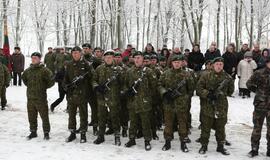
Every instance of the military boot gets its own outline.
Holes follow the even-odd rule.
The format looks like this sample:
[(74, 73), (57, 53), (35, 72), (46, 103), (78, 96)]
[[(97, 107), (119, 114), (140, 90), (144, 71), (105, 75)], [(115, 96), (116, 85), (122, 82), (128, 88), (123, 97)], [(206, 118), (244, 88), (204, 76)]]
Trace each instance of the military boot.
[(150, 151), (151, 150), (151, 146), (150, 141), (146, 140), (145, 141), (145, 149), (146, 151)]
[(49, 140), (50, 138), (49, 133), (47, 132), (45, 133), (44, 134), (44, 140)]
[(86, 141), (86, 133), (84, 132), (82, 132), (81, 135), (80, 143), (86, 143), (87, 139)]
[(129, 148), (135, 145), (136, 145), (135, 139), (130, 139), (125, 145), (125, 147)]
[(100, 144), (104, 142), (105, 141), (104, 136), (98, 136), (96, 140), (95, 139), (94, 144)]
[[(252, 147), (250, 148), (252, 148), (250, 152), (248, 154), (250, 158), (251, 156), (251, 158), (259, 155), (258, 154), (259, 147), (252, 145)], [(268, 151), (268, 146), (267, 149), (267, 154), (269, 150)]]
[(167, 151), (167, 150), (171, 149), (171, 141), (170, 140), (166, 140), (165, 144), (162, 148), (163, 151)]
[(30, 134), (30, 135), (27, 136), (27, 139), (30, 140), (33, 138), (36, 138), (37, 136), (37, 135), (36, 131), (32, 131)]
[(200, 149), (199, 150), (200, 155), (201, 154), (205, 154), (208, 149), (207, 145), (202, 145)]
[(230, 155), (230, 153), (225, 149), (223, 144), (218, 144), (217, 149), (216, 151), (222, 153), (224, 155)]
[(181, 150), (186, 153), (186, 152), (190, 152), (189, 151), (187, 147), (186, 142), (181, 142)]
[(71, 142), (76, 139), (76, 133), (73, 131), (72, 130), (70, 135), (66, 140), (66, 142)]

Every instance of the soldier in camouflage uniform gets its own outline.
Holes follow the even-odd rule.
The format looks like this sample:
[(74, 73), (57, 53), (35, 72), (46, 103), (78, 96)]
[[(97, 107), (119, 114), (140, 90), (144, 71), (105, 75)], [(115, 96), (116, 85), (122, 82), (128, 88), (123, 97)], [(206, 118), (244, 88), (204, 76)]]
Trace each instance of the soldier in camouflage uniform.
[(267, 122), (267, 133), (266, 137), (267, 141), (267, 156), (270, 157), (270, 113), (269, 115), (270, 107), (270, 58), (269, 56), (266, 60), (266, 67), (255, 72), (254, 73), (246, 83), (249, 90), (256, 93), (254, 100), (254, 104), (253, 102), (255, 108), (253, 114), (253, 125), (254, 123), (253, 131), (251, 137), (251, 146), (252, 150), (249, 153), (250, 156), (253, 157), (258, 155), (258, 153), (260, 142), (262, 128), (264, 121), (265, 118)]
[(7, 103), (6, 96), (6, 88), (10, 86), (9, 85), (11, 77), (7, 67), (3, 64), (2, 63), (1, 61), (0, 63), (0, 91), (1, 99), (0, 97), (1, 101), (1, 110), (5, 110), (6, 104)]
[(53, 112), (56, 106), (57, 106), (63, 101), (66, 94), (63, 87), (63, 81), (65, 73), (65, 69), (67, 62), (71, 60), (71, 56), (67, 53), (66, 54), (64, 48), (60, 48), (60, 52), (56, 51), (55, 56), (55, 63), (54, 61), (55, 69), (55, 80), (58, 84), (58, 86), (59, 98), (53, 102), (50, 106), (51, 111)]
[(234, 91), (234, 83), (230, 75), (229, 75), (223, 70), (224, 64), (222, 57), (218, 57), (213, 60), (213, 70), (202, 75), (201, 76), (197, 84), (196, 94), (200, 97), (201, 103), (201, 120), (202, 124), (201, 131), (201, 139), (200, 141), (202, 146), (199, 151), (200, 154), (205, 154), (207, 150), (209, 141), (210, 133), (213, 126), (215, 126), (215, 131), (216, 139), (218, 144), (217, 148), (217, 152), (221, 152), (224, 155), (229, 155), (229, 152), (224, 148), (225, 138), (225, 126), (227, 122), (228, 104), (227, 96), (230, 96)]
[(113, 59), (114, 57), (114, 51), (106, 51), (104, 54), (104, 61), (105, 63), (101, 65), (95, 70), (93, 85), (94, 90), (97, 91), (98, 103), (98, 127), (99, 125), (98, 137), (94, 142), (95, 144), (99, 144), (104, 142), (104, 137), (106, 126), (107, 116), (110, 120), (112, 124), (112, 128), (114, 132), (115, 138), (115, 145), (119, 146), (121, 145), (120, 138), (120, 98), (119, 100), (120, 95), (122, 80), (121, 75), (122, 69), (120, 66), (116, 66)]
[(125, 95), (129, 97), (128, 107), (129, 111), (130, 118), (129, 139), (130, 139), (125, 145), (126, 147), (130, 147), (136, 144), (135, 140), (136, 136), (136, 132), (138, 128), (138, 121), (141, 120), (142, 128), (143, 135), (145, 140), (145, 150), (149, 151), (151, 148), (150, 142), (152, 138), (152, 135), (150, 119), (150, 115), (152, 107), (152, 95), (148, 93), (157, 85), (153, 83), (157, 81), (154, 73), (150, 68), (143, 66), (143, 54), (138, 51), (133, 56), (135, 65), (127, 71), (125, 82)]
[(182, 152), (188, 152), (188, 149), (186, 145), (188, 138), (188, 119), (187, 121), (188, 103), (189, 96), (194, 90), (194, 86), (193, 79), (191, 73), (186, 71), (182, 69), (184, 57), (181, 55), (174, 55), (171, 60), (172, 68), (167, 70), (161, 76), (159, 83), (159, 90), (164, 100), (163, 104), (164, 110), (164, 118), (165, 122), (164, 137), (166, 141), (165, 145), (163, 146), (162, 150), (167, 150), (171, 148), (171, 143), (173, 132), (173, 127), (175, 116), (177, 117), (178, 128), (178, 132), (180, 137), (181, 147)]
[[(92, 85), (88, 91), (87, 95), (89, 95), (88, 102), (90, 106), (91, 110), (91, 123), (90, 121), (89, 126), (93, 126), (93, 134), (96, 135), (97, 135), (98, 119), (97, 99), (96, 92), (94, 92), (93, 87)], [(83, 51), (83, 55), (85, 60), (92, 64), (94, 67), (94, 64), (96, 65), (95, 58), (92, 54), (92, 52), (91, 45), (87, 43), (82, 45)]]
[(55, 74), (55, 68), (54, 64), (55, 60), (55, 53), (53, 53), (52, 47), (49, 47), (48, 49), (48, 53), (45, 55), (44, 62), (47, 68), (51, 70), (53, 74), (54, 72)]
[(30, 135), (26, 138), (30, 139), (37, 137), (37, 127), (38, 125), (37, 120), (38, 112), (42, 120), (43, 129), (44, 135), (44, 139), (47, 140), (49, 139), (50, 125), (49, 120), (48, 111), (47, 92), (46, 94), (47, 89), (53, 86), (54, 85), (53, 74), (48, 68), (44, 67), (44, 65), (40, 63), (41, 58), (41, 54), (37, 52), (35, 52), (31, 55), (32, 61), (32, 63), (29, 68), (25, 70), (22, 76), (22, 79), (27, 88), (27, 106), (28, 118), (30, 125)]
[[(156, 132), (157, 132), (157, 129), (161, 129), (162, 125), (162, 120), (163, 116), (160, 103), (162, 103), (161, 98), (158, 92), (157, 88), (155, 88), (152, 92), (153, 99), (152, 100), (152, 135), (154, 140), (158, 140), (159, 138)], [(150, 67), (155, 74), (155, 76), (157, 77), (157, 81), (160, 77), (161, 73), (159, 69), (158, 60), (158, 58), (156, 54), (152, 54), (150, 57), (151, 64)]]
[[(9, 83), (7, 84), (2, 87), (1, 88), (0, 93), (1, 91), (0, 97), (1, 95), (1, 109), (4, 110), (7, 104), (6, 93), (6, 88), (9, 87)], [(0, 48), (0, 62), (4, 67), (5, 68), (8, 70), (5, 70), (9, 72), (4, 73), (9, 75), (8, 76), (8, 77), (5, 77), (7, 78), (9, 77), (10, 78), (11, 78), (10, 73), (8, 69), (7, 67), (8, 65), (8, 59), (4, 54), (2, 50), (2, 48)], [(6, 82), (8, 81), (4, 81), (2, 82)]]
[[(127, 137), (128, 124), (129, 118), (127, 106), (127, 97), (121, 96), (120, 97), (120, 105), (121, 107), (120, 122), (122, 129), (122, 137)], [(130, 68), (122, 62), (122, 57), (120, 52), (115, 52), (114, 56), (114, 60), (115, 64), (121, 67), (122, 67), (123, 70), (122, 73), (123, 74), (122, 77), (126, 77), (125, 76), (126, 71)]]
[(93, 75), (93, 69), (90, 63), (82, 58), (82, 52), (80, 47), (77, 46), (72, 49), (72, 58), (73, 60), (67, 63), (65, 75), (63, 83), (64, 87), (67, 92), (67, 101), (69, 117), (68, 124), (68, 129), (69, 129), (71, 133), (69, 137), (67, 138), (66, 142), (70, 142), (76, 139), (76, 119), (77, 109), (79, 109), (80, 122), (80, 126), (81, 138), (80, 143), (85, 143), (86, 141), (86, 135), (88, 124), (88, 114), (87, 103), (88, 97), (87, 93), (91, 86)]

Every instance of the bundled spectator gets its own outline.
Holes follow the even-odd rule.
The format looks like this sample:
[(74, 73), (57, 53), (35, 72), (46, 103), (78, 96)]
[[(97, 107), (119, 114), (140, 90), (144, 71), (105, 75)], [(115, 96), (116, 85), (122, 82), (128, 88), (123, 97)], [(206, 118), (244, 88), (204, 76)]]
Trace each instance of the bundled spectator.
[(212, 60), (217, 57), (221, 57), (220, 51), (217, 49), (216, 49), (214, 45), (211, 45), (207, 51), (206, 50), (205, 57), (205, 61)]
[(239, 95), (243, 96), (241, 97), (243, 98), (250, 97), (250, 92), (247, 88), (246, 83), (251, 76), (252, 76), (254, 71), (257, 67), (257, 66), (256, 62), (252, 59), (252, 52), (249, 51), (245, 53), (244, 58), (244, 59), (240, 61), (237, 67), (237, 73), (239, 80)]
[(254, 59), (257, 64), (258, 64), (261, 57), (261, 52), (259, 44), (254, 44), (254, 47), (252, 51), (253, 61)]
[(257, 65), (258, 65), (258, 68), (256, 69), (260, 69), (265, 67), (266, 65), (266, 60), (270, 55), (270, 53), (268, 49), (264, 49), (262, 52), (261, 58), (260, 59)]
[(234, 46), (231, 44), (230, 43), (227, 47), (226, 51), (222, 56), (224, 60), (224, 70), (234, 78), (235, 78), (236, 72), (237, 63), (237, 59), (236, 54), (234, 50)]
[(15, 50), (11, 57), (11, 61), (13, 74), (13, 84), (15, 87), (18, 83), (19, 86), (21, 86), (21, 81), (22, 83), (21, 77), (22, 73), (24, 70), (25, 62), (25, 58), (23, 54), (22, 55), (20, 47), (15, 47), (14, 50)]
[(189, 68), (194, 70), (195, 71), (199, 71), (201, 70), (204, 63), (204, 57), (200, 50), (200, 46), (197, 44), (195, 44), (193, 48), (191, 53), (190, 54), (188, 58), (188, 66)]

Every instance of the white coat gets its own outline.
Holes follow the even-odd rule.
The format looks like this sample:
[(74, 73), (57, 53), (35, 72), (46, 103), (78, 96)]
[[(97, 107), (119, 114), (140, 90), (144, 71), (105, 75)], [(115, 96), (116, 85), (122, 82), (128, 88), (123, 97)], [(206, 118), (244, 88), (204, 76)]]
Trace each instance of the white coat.
[(240, 76), (239, 83), (239, 88), (243, 88), (247, 89), (246, 83), (251, 76), (252, 76), (254, 71), (257, 67), (257, 65), (255, 61), (253, 60), (252, 59), (249, 63), (246, 59), (244, 59), (240, 61), (237, 68), (237, 74), (239, 78)]

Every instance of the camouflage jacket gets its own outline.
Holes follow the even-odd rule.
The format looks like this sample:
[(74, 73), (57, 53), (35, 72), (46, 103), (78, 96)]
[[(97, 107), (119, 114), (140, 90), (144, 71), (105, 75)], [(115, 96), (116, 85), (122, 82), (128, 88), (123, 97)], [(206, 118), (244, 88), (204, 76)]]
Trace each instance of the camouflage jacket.
[[(215, 111), (219, 113), (218, 119), (219, 118), (227, 117), (228, 107), (228, 103), (227, 96), (231, 96), (234, 91), (234, 82), (231, 77), (230, 75), (229, 75), (224, 71), (217, 73), (213, 70), (212, 70), (201, 75), (199, 80), (197, 84), (196, 92), (199, 97), (200, 97), (201, 102), (201, 108), (202, 114), (211, 117), (215, 118)], [(213, 105), (207, 96), (211, 90), (215, 91), (217, 87), (221, 84), (221, 82), (225, 80), (225, 79), (229, 79), (229, 83), (225, 86), (224, 86), (222, 90), (222, 94), (218, 96), (218, 98), (214, 107)]]
[(34, 64), (36, 65), (31, 64), (30, 67), (25, 70), (22, 76), (22, 79), (24, 83), (27, 87), (27, 96), (28, 100), (35, 100), (43, 102), (47, 102), (47, 95), (46, 90), (54, 85), (53, 75), (51, 71), (42, 64)]
[(8, 86), (10, 82), (11, 77), (9, 72), (8, 69), (4, 64), (0, 63), (0, 88), (2, 88), (4, 86)]
[(246, 83), (248, 88), (249, 89), (254, 92), (256, 93), (254, 100), (254, 105), (256, 110), (262, 110), (269, 111), (270, 109), (270, 69), (266, 67), (265, 68), (258, 70), (255, 72), (254, 73)]
[(55, 53), (48, 53), (45, 55), (44, 62), (45, 64), (47, 68), (49, 68), (54, 74), (55, 72), (55, 68), (54, 64), (55, 60)]
[(68, 85), (71, 85), (73, 80), (80, 76), (82, 76), (84, 75), (83, 79), (77, 83), (76, 84), (75, 88), (73, 88), (69, 90), (67, 90), (67, 100), (70, 101), (68, 100), (76, 99), (77, 101), (81, 100), (82, 102), (87, 100), (89, 97), (89, 91), (91, 90), (93, 74), (94, 74), (94, 71), (92, 67), (89, 62), (83, 59), (79, 61), (75, 61), (73, 60), (68, 62), (66, 68), (63, 84), (64, 87)]
[(134, 66), (129, 69), (128, 69), (126, 74), (125, 77), (125, 90), (126, 90), (132, 86), (136, 80), (137, 80), (141, 77), (142, 77), (142, 81), (139, 84), (138, 91), (137, 89), (137, 94), (133, 97), (129, 98), (128, 103), (128, 108), (135, 111), (137, 113), (150, 111), (152, 108), (152, 93), (154, 90), (154, 89), (156, 86), (155, 81), (156, 83), (156, 77), (152, 70), (150, 68), (146, 67), (138, 67)]
[(180, 88), (177, 90), (183, 95), (181, 95), (174, 100), (174, 101), (169, 104), (165, 104), (164, 102), (164, 109), (169, 110), (174, 109), (180, 111), (187, 111), (188, 107), (187, 101), (189, 97), (189, 95), (193, 93), (194, 91), (194, 81), (190, 72), (188, 72), (182, 69), (174, 69), (170, 68), (163, 73), (165, 74), (162, 74), (158, 84), (159, 92), (161, 95), (162, 96), (170, 89), (175, 89), (178, 84), (183, 80), (185, 81), (185, 84)]
[(106, 65), (105, 63), (101, 65), (96, 68), (93, 79), (93, 88), (94, 88), (101, 85), (105, 85), (105, 83), (107, 83), (105, 87), (107, 87), (109, 88), (106, 88), (106, 92), (104, 95), (100, 93), (97, 93), (97, 95), (99, 102), (100, 103), (97, 103), (102, 105), (106, 103), (107, 105), (115, 107), (118, 107), (120, 98), (120, 95), (123, 79), (122, 75), (123, 77), (122, 69), (120, 66), (112, 65)]
[(62, 71), (65, 66), (69, 60), (70, 62), (71, 58), (72, 60), (71, 55), (64, 53), (65, 54), (60, 53), (56, 53), (55, 58), (55, 63), (54, 61), (55, 65), (55, 71), (57, 72)]

